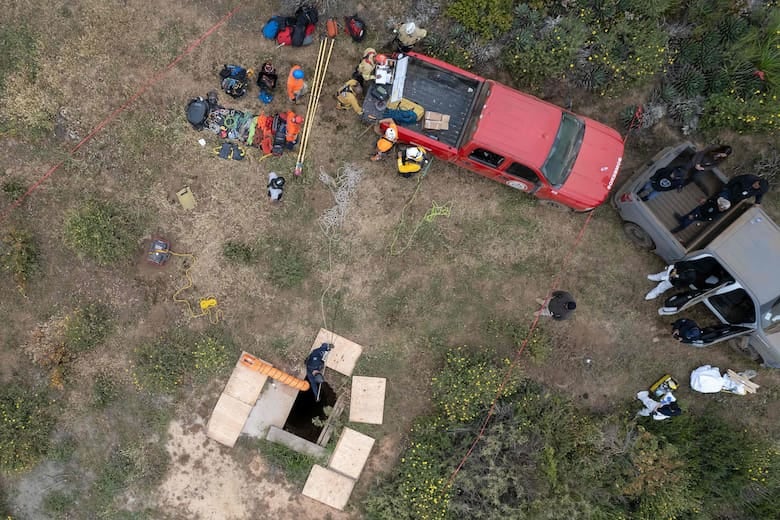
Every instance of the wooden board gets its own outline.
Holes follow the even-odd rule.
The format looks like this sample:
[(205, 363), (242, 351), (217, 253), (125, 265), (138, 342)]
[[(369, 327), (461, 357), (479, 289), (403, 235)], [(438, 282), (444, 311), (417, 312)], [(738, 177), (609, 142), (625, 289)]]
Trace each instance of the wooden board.
[(329, 468), (356, 480), (358, 479), (366, 463), (375, 440), (373, 438), (351, 429), (345, 427), (342, 432), (328, 465)]
[(318, 465), (314, 465), (306, 482), (302, 494), (305, 496), (323, 503), (339, 510), (343, 510), (347, 503), (355, 484), (355, 480), (330, 469)]
[(229, 447), (233, 447), (236, 441), (240, 435), (246, 420), (251, 412), (252, 406), (224, 393), (220, 397), (212, 413), (207, 426), (207, 436)]
[(248, 368), (240, 363), (240, 356), (239, 360), (223, 392), (223, 393), (231, 396), (242, 402), (250, 405), (254, 405), (268, 377), (268, 376)]
[(730, 369), (728, 369), (727, 374), (731, 380), (735, 382), (743, 385), (747, 393), (756, 393), (756, 390), (761, 386), (751, 381), (751, 380), (741, 376)]
[(310, 350), (317, 348), (323, 343), (330, 343), (335, 346), (328, 354), (326, 361), (326, 367), (334, 370), (347, 376), (351, 376), (357, 361), (361, 354), (363, 347), (351, 341), (321, 327)]
[(350, 406), (349, 421), (373, 424), (382, 424), (385, 397), (386, 383), (386, 378), (355, 376), (352, 379), (351, 399)]

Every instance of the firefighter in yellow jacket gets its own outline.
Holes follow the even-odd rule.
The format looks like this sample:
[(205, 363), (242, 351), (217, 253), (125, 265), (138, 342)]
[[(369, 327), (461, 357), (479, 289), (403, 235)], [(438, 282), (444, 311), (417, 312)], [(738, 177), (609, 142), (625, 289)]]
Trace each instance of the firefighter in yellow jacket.
[(423, 167), (427, 160), (425, 149), (419, 146), (411, 146), (406, 149), (404, 153), (399, 151), (397, 157), (397, 165), (398, 173), (403, 177), (407, 178), (411, 177), (420, 171)]
[(340, 88), (336, 96), (338, 104), (337, 108), (344, 110), (352, 109), (359, 115), (363, 115), (363, 109), (357, 97), (362, 91), (358, 81), (354, 79), (350, 79)]

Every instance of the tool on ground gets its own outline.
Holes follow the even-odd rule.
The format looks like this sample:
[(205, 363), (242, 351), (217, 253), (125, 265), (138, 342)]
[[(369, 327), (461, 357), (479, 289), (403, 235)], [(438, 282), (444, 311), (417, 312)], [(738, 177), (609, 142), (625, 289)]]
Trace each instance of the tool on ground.
[(670, 392), (677, 390), (679, 386), (678, 382), (670, 375), (666, 374), (650, 386), (649, 391), (659, 398)]
[(194, 195), (189, 186), (185, 186), (180, 190), (176, 193), (177, 198), (183, 209), (188, 210), (194, 209), (196, 205), (196, 201)]
[(147, 262), (156, 266), (161, 267), (165, 265), (171, 257), (170, 248), (170, 242), (169, 242), (163, 238), (157, 237), (153, 237), (152, 241), (146, 255)]
[(308, 104), (303, 128), (301, 132), (301, 136), (298, 155), (294, 172), (296, 176), (301, 175), (310, 133), (319, 104), (319, 101), (328, 67), (331, 57), (335, 40), (334, 38), (329, 38), (330, 43), (326, 50), (326, 39), (320, 40), (320, 47), (318, 50), (318, 57), (312, 89)]
[(193, 287), (193, 281), (190, 272), (194, 264), (196, 258), (194, 254), (188, 253), (178, 253), (168, 249), (159, 251), (161, 253), (184, 258), (189, 258), (189, 263), (185, 263), (185, 269), (184, 273), (188, 283), (175, 291), (172, 297), (173, 301), (177, 303), (184, 303), (186, 306), (191, 318), (195, 318), (207, 316), (212, 324), (216, 324), (223, 316), (222, 310), (217, 308), (218, 302), (216, 298), (212, 296), (203, 297), (198, 300), (198, 306), (200, 310), (198, 313), (194, 312), (193, 308), (189, 300), (184, 298), (179, 298), (179, 294), (188, 289)]
[(240, 363), (244, 366), (252, 370), (266, 375), (275, 380), (292, 387), (300, 391), (307, 391), (310, 387), (308, 381), (297, 378), (282, 371), (245, 352), (240, 359)]

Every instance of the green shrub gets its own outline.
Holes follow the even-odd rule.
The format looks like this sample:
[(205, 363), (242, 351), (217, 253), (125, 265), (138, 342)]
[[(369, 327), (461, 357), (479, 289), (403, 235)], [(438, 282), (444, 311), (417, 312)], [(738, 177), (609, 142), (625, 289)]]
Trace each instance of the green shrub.
[[(562, 18), (552, 26), (540, 20), (538, 14), (531, 11), (525, 11), (526, 17), (521, 19), (527, 25), (508, 45), (504, 54), (504, 64), (517, 81), (535, 90), (540, 90), (546, 80), (561, 80), (574, 71), (575, 62), (582, 43), (587, 38), (588, 28), (580, 19), (572, 16)], [(539, 20), (536, 26), (532, 25), (535, 20)]]
[[(487, 408), (494, 400), (498, 392), (506, 371), (506, 367), (497, 367), (486, 357), (469, 354), (463, 348), (456, 348), (447, 353), (444, 367), (438, 375), (432, 379), (432, 398), (441, 411), (441, 417), (454, 424), (470, 422)], [(507, 381), (500, 393), (504, 397), (514, 394), (519, 377), (515, 377)], [(509, 365), (509, 360), (505, 360), (505, 365)]]
[(134, 381), (137, 387), (155, 393), (175, 393), (183, 386), (206, 381), (230, 367), (238, 353), (238, 349), (230, 338), (216, 328), (197, 336), (184, 329), (174, 329), (155, 341), (143, 344), (135, 351)]
[(267, 247), (270, 280), (276, 286), (283, 289), (292, 288), (300, 285), (309, 274), (310, 268), (302, 241), (285, 237), (269, 241)]
[(28, 282), (33, 275), (40, 271), (40, 256), (38, 246), (29, 232), (22, 230), (11, 230), (5, 235), (0, 243), (0, 267), (11, 274), (20, 292), (24, 294)]
[(209, 380), (215, 376), (227, 372), (235, 363), (236, 351), (237, 349), (227, 342), (210, 336), (205, 336), (195, 342), (192, 351), (192, 355), (194, 359), (194, 375), (197, 381), (204, 382)]
[(250, 265), (256, 263), (258, 259), (258, 255), (253, 246), (237, 241), (227, 241), (223, 247), (223, 255), (229, 262), (246, 265)]
[(58, 439), (52, 444), (47, 452), (47, 459), (60, 462), (66, 462), (72, 459), (78, 447), (77, 439), (71, 435), (67, 435)]
[(28, 388), (21, 384), (0, 384), (0, 470), (20, 471), (29, 468), (39, 460), (48, 450), (51, 434), (54, 424), (54, 420), (49, 410), (49, 400), (47, 395), (41, 391)]
[(774, 133), (780, 130), (780, 112), (777, 108), (778, 95), (759, 92), (752, 97), (746, 98), (737, 97), (733, 94), (721, 93), (710, 96), (704, 104), (701, 126), (704, 130), (717, 131), (723, 129), (731, 129), (741, 133), (751, 134)]
[(3, 51), (0, 55), (0, 95), (5, 89), (7, 78), (18, 70), (23, 70), (29, 80), (34, 81), (38, 70), (37, 59), (37, 43), (33, 33), (29, 26), (22, 24), (7, 23), (0, 27), (0, 43)]
[(52, 515), (56, 518), (67, 518), (67, 514), (70, 510), (75, 501), (75, 497), (64, 491), (53, 491), (45, 496), (43, 503), (43, 507), (46, 512)]
[(267, 462), (274, 468), (283, 472), (287, 480), (291, 483), (300, 486), (304, 484), (314, 464), (320, 462), (318, 459), (298, 452), (281, 445), (262, 439), (257, 442), (258, 449)]
[(138, 237), (141, 233), (142, 227), (139, 218), (130, 214), (127, 210), (111, 202), (92, 199), (84, 203), (81, 207), (67, 218), (65, 225), (65, 239), (68, 245), (82, 255), (90, 258), (100, 265), (107, 265), (131, 257), (137, 245)]
[(107, 372), (101, 372), (95, 376), (93, 384), (93, 392), (92, 403), (98, 408), (104, 408), (115, 401), (120, 397), (122, 389), (121, 384), (117, 381), (115, 376)]
[(487, 39), (492, 39), (506, 33), (512, 25), (513, 15), (513, 0), (455, 0), (447, 6), (446, 14), (471, 31)]
[(2, 187), (2, 191), (8, 196), (9, 200), (14, 201), (18, 200), (26, 192), (28, 188), (24, 182), (20, 178), (12, 177), (3, 182)]
[(100, 303), (91, 303), (77, 309), (66, 319), (65, 330), (65, 344), (69, 351), (78, 353), (90, 350), (101, 344), (113, 329), (113, 312), (107, 305)]
[(102, 503), (108, 503), (131, 483), (141, 481), (145, 487), (150, 488), (159, 482), (166, 473), (170, 459), (163, 445), (134, 443), (126, 446), (114, 446), (111, 450), (107, 460), (98, 472), (94, 485), (95, 490)]

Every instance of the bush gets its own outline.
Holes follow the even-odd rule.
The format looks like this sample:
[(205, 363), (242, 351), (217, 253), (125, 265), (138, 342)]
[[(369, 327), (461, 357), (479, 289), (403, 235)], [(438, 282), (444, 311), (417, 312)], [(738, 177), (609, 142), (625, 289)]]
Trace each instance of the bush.
[(12, 74), (21, 69), (29, 81), (34, 81), (38, 68), (36, 57), (37, 51), (37, 42), (31, 29), (27, 25), (11, 24), (5, 24), (0, 29), (0, 42), (2, 42), (3, 51), (0, 55), (0, 95), (5, 90), (6, 81)]
[(314, 464), (320, 462), (317, 458), (306, 455), (290, 449), (284, 446), (262, 439), (258, 441), (257, 446), (261, 454), (272, 467), (283, 472), (287, 480), (295, 485), (302, 486), (305, 482)]
[(749, 98), (736, 97), (732, 94), (721, 93), (710, 96), (704, 103), (701, 125), (702, 129), (713, 131), (724, 129), (731, 129), (740, 133), (757, 134), (777, 132), (780, 128), (780, 112), (777, 108), (778, 96), (760, 92)]
[(121, 384), (117, 381), (115, 376), (106, 372), (101, 372), (95, 378), (93, 384), (93, 404), (98, 408), (104, 408), (118, 399), (121, 394)]
[(75, 501), (73, 496), (64, 491), (54, 491), (46, 495), (43, 501), (43, 507), (46, 512), (52, 515), (56, 518), (67, 518), (67, 514)]
[(455, 0), (447, 6), (446, 14), (471, 31), (487, 39), (492, 39), (506, 33), (512, 25), (513, 15), (512, 8), (513, 0)]
[(257, 253), (252, 246), (236, 241), (227, 241), (223, 247), (223, 255), (229, 262), (246, 265), (250, 265), (256, 263), (258, 259)]
[(65, 224), (65, 239), (68, 245), (74, 249), (81, 255), (89, 257), (100, 265), (108, 265), (132, 256), (137, 244), (137, 240), (142, 230), (140, 219), (132, 215), (123, 208), (107, 201), (91, 200), (85, 203), (68, 217)]
[(27, 283), (31, 276), (40, 271), (40, 259), (38, 247), (30, 233), (22, 230), (12, 230), (0, 241), (0, 265), (4, 271), (10, 272), (19, 290), (24, 295)]
[(90, 350), (102, 343), (111, 332), (113, 327), (112, 319), (114, 315), (109, 307), (101, 303), (92, 303), (77, 309), (66, 319), (65, 328), (65, 346), (72, 352), (76, 353)]
[(303, 242), (285, 237), (270, 240), (266, 246), (270, 272), (269, 276), (272, 283), (276, 286), (283, 289), (292, 288), (300, 285), (309, 274), (310, 266), (305, 254)]
[(15, 201), (25, 194), (28, 188), (20, 178), (12, 177), (3, 182), (2, 186), (2, 190), (8, 197), (11, 201)]
[[(442, 418), (454, 424), (470, 422), (487, 408), (495, 399), (506, 372), (505, 367), (499, 368), (485, 357), (469, 355), (463, 349), (459, 348), (447, 352), (445, 366), (437, 377), (432, 378), (432, 398), (440, 409)], [(507, 381), (500, 395), (505, 397), (513, 394), (516, 389), (517, 377)], [(508, 366), (510, 360), (505, 360), (505, 365)]]
[(205, 382), (213, 377), (226, 372), (235, 364), (236, 350), (231, 343), (209, 336), (205, 336), (198, 340), (194, 345), (192, 351), (192, 355), (194, 359), (194, 375), (197, 380), (201, 382)]
[(155, 393), (174, 393), (183, 386), (198, 382), (203, 382), (231, 366), (238, 350), (230, 339), (217, 330), (211, 330), (199, 336), (195, 336), (185, 329), (174, 329), (156, 341), (144, 344), (135, 351), (134, 381), (137, 387)]
[(54, 419), (50, 413), (48, 396), (44, 392), (31, 389), (17, 383), (0, 385), (0, 470), (20, 471), (27, 469), (37, 462), (47, 452), (54, 423)]

